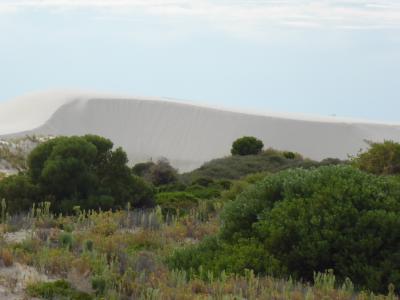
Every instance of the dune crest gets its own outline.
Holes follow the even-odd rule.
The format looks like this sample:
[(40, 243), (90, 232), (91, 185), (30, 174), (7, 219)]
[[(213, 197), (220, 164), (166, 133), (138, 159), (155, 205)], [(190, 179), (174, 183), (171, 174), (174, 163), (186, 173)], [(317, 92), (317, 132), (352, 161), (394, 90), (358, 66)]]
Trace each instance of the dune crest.
[(55, 92), (36, 94), (0, 104), (0, 136), (19, 136), (27, 134), (50, 135), (81, 135), (89, 133), (102, 135), (111, 139), (118, 146), (122, 146), (127, 152), (131, 163), (166, 157), (181, 171), (187, 171), (198, 167), (206, 161), (229, 154), (231, 145), (235, 139), (245, 135), (255, 136), (263, 140), (264, 144), (268, 147), (299, 152), (312, 159), (321, 159), (329, 157), (345, 158), (366, 147), (365, 140), (381, 141), (385, 139), (400, 141), (400, 125), (395, 125), (331, 118), (309, 118), (302, 116), (267, 114), (260, 115), (220, 109), (200, 105), (186, 104), (174, 99), (129, 97), (90, 93)]

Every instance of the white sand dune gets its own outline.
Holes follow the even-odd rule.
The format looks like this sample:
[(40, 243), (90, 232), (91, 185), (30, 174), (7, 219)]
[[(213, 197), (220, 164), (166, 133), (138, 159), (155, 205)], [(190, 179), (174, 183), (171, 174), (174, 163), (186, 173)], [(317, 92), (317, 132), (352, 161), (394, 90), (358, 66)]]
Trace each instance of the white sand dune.
[(400, 142), (400, 124), (384, 124), (355, 120), (275, 114), (241, 112), (185, 103), (167, 98), (148, 98), (116, 96), (93, 93), (61, 92), (52, 92), (30, 95), (0, 104), (0, 135), (4, 136), (29, 134), (54, 135), (80, 135), (89, 133), (102, 135), (109, 138), (118, 146), (122, 146), (127, 152), (132, 163), (165, 157), (169, 159), (173, 165), (183, 171), (191, 170), (212, 159), (228, 155), (233, 141), (237, 138), (247, 135), (255, 136), (263, 140), (265, 145), (279, 149), (299, 152), (307, 157), (318, 160), (329, 157), (343, 158), (355, 154), (362, 148), (366, 147), (364, 140), (382, 141), (387, 138)]

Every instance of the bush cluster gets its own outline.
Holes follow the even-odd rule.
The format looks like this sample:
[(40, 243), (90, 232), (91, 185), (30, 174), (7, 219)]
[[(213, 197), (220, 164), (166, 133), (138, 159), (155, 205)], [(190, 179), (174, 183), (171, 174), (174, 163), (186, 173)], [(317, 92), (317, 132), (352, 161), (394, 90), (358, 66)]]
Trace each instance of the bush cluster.
[(291, 276), (298, 279), (313, 280), (314, 271), (321, 272), (328, 269), (333, 269), (338, 278), (343, 280), (348, 276), (356, 285), (376, 291), (386, 291), (389, 283), (400, 286), (400, 262), (398, 258), (398, 250), (400, 246), (400, 183), (396, 178), (373, 176), (348, 166), (329, 166), (311, 170), (299, 169), (284, 171), (260, 181), (238, 196), (234, 201), (227, 203), (221, 217), (222, 225), (220, 234), (212, 240), (205, 241), (198, 246), (194, 246), (175, 252), (170, 261), (170, 267), (175, 268), (183, 268), (189, 271), (204, 266), (215, 272), (226, 270), (241, 273), (246, 269), (252, 269), (260, 274), (272, 274), (278, 276)]
[(94, 135), (88, 135), (80, 137), (76, 136), (70, 137), (57, 137), (37, 146), (30, 154), (28, 158), (28, 172), (8, 177), (0, 181), (0, 198), (6, 198), (9, 212), (13, 214), (17, 212), (27, 210), (32, 207), (32, 203), (46, 201), (50, 202), (53, 210), (61, 212), (71, 212), (74, 206), (79, 206), (83, 209), (95, 209), (99, 208), (108, 209), (122, 208), (128, 203), (136, 207), (142, 207), (153, 206), (153, 188), (139, 177), (134, 175), (127, 165), (128, 160), (125, 152), (120, 148), (113, 150), (113, 144), (110, 140)]
[(178, 173), (176, 169), (171, 166), (167, 159), (160, 159), (155, 163), (151, 161), (150, 162), (140, 163), (136, 164), (132, 169), (134, 174), (143, 178), (150, 182), (155, 186), (158, 186), (175, 183), (178, 179)]
[(81, 300), (92, 300), (93, 298), (92, 296), (86, 293), (77, 291), (70, 286), (72, 285), (62, 279), (57, 281), (44, 283), (39, 283), (31, 284), (27, 289), (28, 294), (33, 297), (40, 297), (44, 299), (60, 299)]

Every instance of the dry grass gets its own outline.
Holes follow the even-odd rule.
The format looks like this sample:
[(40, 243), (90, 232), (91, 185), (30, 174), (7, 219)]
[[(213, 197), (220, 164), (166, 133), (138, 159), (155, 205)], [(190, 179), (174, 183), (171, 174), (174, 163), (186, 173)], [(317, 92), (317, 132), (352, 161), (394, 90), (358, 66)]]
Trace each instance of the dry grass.
[(0, 253), (0, 259), (6, 268), (7, 267), (11, 267), (13, 264), (14, 260), (13, 255), (11, 251), (7, 249), (2, 249)]
[[(183, 271), (169, 270), (163, 261), (177, 248), (200, 241), (206, 236), (217, 232), (219, 227), (218, 216), (214, 213), (209, 215), (205, 221), (195, 212), (167, 223), (162, 222), (155, 226), (150, 226), (148, 221), (155, 216), (155, 211), (142, 212), (139, 220), (132, 221), (132, 213), (125, 211), (117, 212), (81, 212), (74, 216), (56, 218), (48, 213), (44, 212), (35, 216), (47, 224), (52, 224), (53, 228), (37, 228), (31, 238), (13, 245), (9, 245), (1, 251), (1, 260), (8, 265), (14, 261), (23, 264), (30, 264), (38, 270), (57, 278), (63, 278), (69, 281), (73, 287), (90, 293), (99, 299), (152, 299), (156, 300), (199, 299), (219, 299), (223, 300), (236, 299), (296, 299), (317, 300), (321, 299), (354, 300), (391, 300), (398, 299), (392, 294), (385, 296), (378, 296), (364, 292), (355, 293), (352, 286), (338, 286), (332, 273), (317, 275), (314, 286), (288, 280), (282, 280), (270, 277), (258, 277), (249, 271), (244, 276), (230, 275), (223, 273), (216, 277), (209, 273), (206, 279), (191, 278)], [(152, 217), (143, 217), (144, 214), (152, 214)], [(68, 227), (71, 234), (62, 230)], [(52, 222), (46, 221), (48, 217)]]

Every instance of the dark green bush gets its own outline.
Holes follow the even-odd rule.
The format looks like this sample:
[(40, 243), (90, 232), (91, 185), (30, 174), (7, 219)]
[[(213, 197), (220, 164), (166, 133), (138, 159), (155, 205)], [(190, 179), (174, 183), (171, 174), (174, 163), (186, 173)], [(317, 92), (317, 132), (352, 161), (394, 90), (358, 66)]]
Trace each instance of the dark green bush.
[(198, 245), (189, 246), (175, 251), (172, 256), (168, 258), (167, 263), (170, 269), (182, 269), (188, 272), (190, 277), (199, 276), (205, 280), (211, 271), (216, 277), (223, 271), (230, 273), (239, 274), (243, 275), (248, 270), (253, 270), (258, 273), (265, 273), (265, 251), (262, 244), (255, 240), (240, 240), (232, 246), (216, 236), (211, 236), (206, 238)]
[(322, 160), (321, 159), (320, 164), (321, 166), (336, 165), (341, 165), (348, 164), (348, 161), (337, 159), (339, 158), (326, 158)]
[(283, 154), (283, 156), (287, 159), (294, 159), (296, 158), (296, 154), (293, 152), (288, 151), (284, 151)]
[(181, 182), (173, 182), (175, 183), (165, 184), (167, 185), (162, 185), (156, 188), (156, 191), (159, 192), (168, 192), (181, 191), (185, 191), (187, 187), (187, 185)]
[(94, 298), (86, 293), (77, 291), (71, 287), (69, 283), (63, 280), (58, 280), (58, 281), (43, 283), (39, 283), (31, 284), (27, 289), (27, 293), (32, 297), (40, 297), (46, 299), (59, 299), (80, 300), (90, 300)]
[(92, 287), (95, 291), (97, 296), (98, 295), (103, 295), (106, 289), (107, 283), (106, 285), (106, 280), (101, 276), (96, 276), (92, 278)]
[(84, 243), (84, 250), (90, 252), (94, 251), (93, 250), (93, 248), (94, 244), (92, 240), (86, 240)]
[(151, 168), (155, 165), (155, 163), (151, 161), (148, 162), (140, 163), (135, 164), (132, 169), (132, 172), (136, 175), (142, 177), (150, 173)]
[(200, 199), (196, 197), (192, 194), (187, 192), (164, 192), (156, 194), (156, 203), (162, 207), (163, 214), (175, 214), (179, 211), (181, 213), (187, 213), (191, 209), (197, 206)]
[(400, 284), (400, 261), (397, 256), (400, 243), (400, 183), (390, 178), (372, 176), (347, 166), (331, 166), (308, 171), (304, 170), (291, 170), (269, 177), (241, 195), (235, 201), (228, 204), (222, 217), (223, 223), (221, 234), (222, 238), (231, 243), (243, 238), (256, 238), (264, 245), (268, 258), (269, 271), (277, 274), (312, 280), (313, 272), (333, 269), (339, 278), (349, 277), (356, 284), (377, 291), (385, 291), (389, 283)]
[[(400, 182), (395, 178), (370, 175), (348, 166), (329, 166), (310, 170), (297, 169), (285, 171), (269, 176), (253, 185), (234, 200), (226, 204), (222, 216), (222, 225), (219, 237), (211, 244), (200, 244), (175, 255), (172, 259), (172, 266), (176, 268), (195, 269), (202, 265), (212, 271), (220, 271), (224, 268), (233, 272), (242, 272), (244, 268), (250, 268), (261, 274), (268, 274), (312, 281), (314, 271), (322, 272), (331, 268), (342, 281), (348, 276), (357, 286), (384, 293), (390, 283), (400, 287), (400, 262), (398, 250), (400, 246)], [(193, 265), (189, 258), (193, 258)]]
[(232, 184), (233, 184), (231, 180), (221, 179), (220, 180), (216, 180), (216, 182), (215, 183), (222, 187), (223, 190), (227, 190), (231, 188)]
[(127, 165), (128, 160), (125, 152), (120, 148), (113, 150), (113, 143), (109, 140), (95, 135), (88, 135), (81, 137), (57, 137), (37, 146), (30, 154), (28, 158), (28, 173), (9, 177), (0, 181), (0, 198), (6, 198), (10, 213), (28, 210), (33, 204), (44, 200), (50, 202), (52, 210), (58, 212), (72, 212), (74, 206), (79, 206), (83, 209), (111, 209), (123, 208), (129, 201), (133, 207), (149, 207), (154, 206), (153, 188), (142, 179), (134, 175)]
[(215, 236), (210, 237), (206, 237), (199, 245), (188, 246), (184, 248), (176, 250), (172, 256), (168, 258), (167, 262), (170, 269), (181, 269), (186, 270), (190, 276), (200, 273), (202, 268), (207, 271), (211, 271), (219, 274), (219, 267), (217, 267), (218, 259), (223, 251), (223, 247), (219, 239)]
[(196, 184), (188, 187), (187, 187), (185, 191), (192, 194), (196, 197), (202, 199), (210, 199), (214, 198), (219, 197), (221, 192), (224, 189), (220, 186), (216, 185), (211, 185), (208, 187), (206, 187)]
[(249, 136), (245, 136), (245, 137), (240, 138), (233, 142), (231, 152), (232, 155), (252, 155), (259, 154), (262, 150), (264, 146), (263, 142), (260, 140), (254, 137)]
[(237, 196), (247, 189), (252, 185), (260, 181), (265, 178), (268, 174), (268, 173), (263, 172), (265, 173), (255, 173), (247, 176), (240, 180), (237, 180), (232, 183), (229, 189), (222, 192), (221, 195), (222, 200), (226, 201), (235, 200)]
[(59, 241), (62, 247), (69, 249), (71, 249), (72, 248), (73, 240), (72, 234), (67, 232), (63, 232), (65, 233), (60, 234)]
[(23, 211), (27, 211), (31, 208), (33, 203), (39, 200), (39, 188), (33, 184), (29, 176), (25, 174), (20, 174), (7, 177), (0, 181), (0, 199), (6, 199), (7, 206), (7, 210), (10, 214), (14, 214)]
[(158, 186), (175, 183), (178, 179), (178, 171), (174, 168), (171, 165), (167, 159), (160, 159), (155, 163), (149, 164), (148, 170), (143, 171), (142, 177), (152, 183), (153, 185)]
[(194, 180), (193, 179), (192, 185), (199, 185), (204, 187), (208, 187), (210, 185), (214, 183), (214, 179), (209, 177), (199, 177)]

